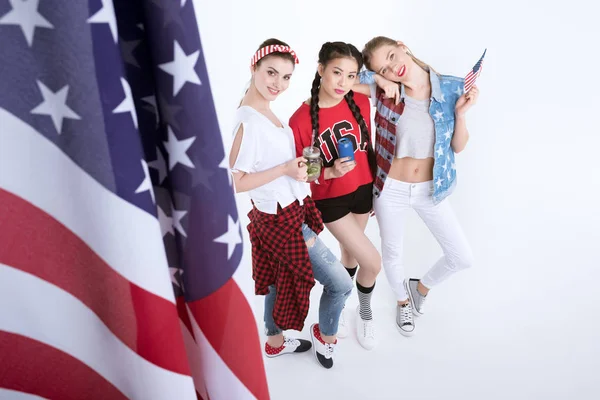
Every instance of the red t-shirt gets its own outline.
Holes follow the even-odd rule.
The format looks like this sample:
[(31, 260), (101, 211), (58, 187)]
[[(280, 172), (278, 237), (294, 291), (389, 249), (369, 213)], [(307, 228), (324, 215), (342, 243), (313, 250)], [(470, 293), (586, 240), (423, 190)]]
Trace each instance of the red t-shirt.
[[(342, 196), (353, 192), (359, 187), (374, 181), (370, 170), (367, 153), (367, 143), (361, 143), (360, 127), (346, 101), (342, 100), (337, 106), (319, 109), (319, 141), (322, 159), (325, 167), (332, 166), (334, 161), (338, 158), (337, 143), (340, 138), (347, 137), (353, 143), (355, 160), (357, 164), (354, 169), (342, 177), (325, 180), (322, 173), (318, 180), (310, 184), (313, 199), (318, 200)], [(289, 123), (294, 135), (296, 155), (301, 157), (303, 148), (312, 145), (312, 124), (310, 114), (310, 106), (304, 102), (290, 119)], [(354, 92), (354, 100), (358, 107), (369, 130), (369, 142), (371, 139), (370, 112), (370, 102), (367, 96)]]

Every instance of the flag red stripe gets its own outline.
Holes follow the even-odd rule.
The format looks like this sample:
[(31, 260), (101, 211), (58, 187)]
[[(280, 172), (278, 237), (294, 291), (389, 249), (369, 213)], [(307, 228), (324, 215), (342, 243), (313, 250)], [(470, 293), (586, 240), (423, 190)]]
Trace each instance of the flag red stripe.
[(0, 330), (0, 349), (9, 349), (3, 352), (0, 364), (0, 387), (36, 395), (50, 399), (76, 400), (81, 399), (99, 400), (104, 399), (126, 399), (126, 396), (109, 382), (86, 365), (68, 354), (39, 342), (22, 336), (6, 332)]
[[(112, 269), (78, 237), (48, 214), (19, 197), (0, 189), (0, 244), (0, 262), (36, 276), (57, 286), (76, 297), (97, 315), (117, 338), (142, 357), (158, 366), (177, 373), (190, 375), (175, 305), (133, 284)], [(169, 279), (166, 271), (164, 279)]]
[[(205, 298), (188, 303), (189, 308), (197, 323), (211, 345), (220, 356), (229, 368), (257, 399), (261, 400), (269, 398), (259, 338), (253, 313), (247, 300), (235, 281), (232, 278), (218, 290)], [(208, 314), (211, 318), (205, 318)]]

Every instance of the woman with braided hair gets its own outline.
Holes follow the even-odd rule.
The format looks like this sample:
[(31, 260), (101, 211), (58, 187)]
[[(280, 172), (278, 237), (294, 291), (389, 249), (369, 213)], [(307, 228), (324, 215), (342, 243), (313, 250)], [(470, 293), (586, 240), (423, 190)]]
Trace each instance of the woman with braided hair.
[[(370, 302), (377, 275), (381, 269), (381, 258), (376, 248), (364, 233), (372, 207), (372, 191), (375, 162), (370, 131), (370, 105), (368, 96), (351, 91), (363, 64), (361, 54), (353, 45), (343, 42), (326, 42), (319, 52), (318, 68), (312, 87), (310, 99), (303, 103), (290, 119), (290, 126), (293, 130), (297, 155), (302, 155), (305, 147), (314, 146), (320, 150), (323, 167), (319, 176), (311, 185), (312, 196), (326, 226), (340, 244), (342, 262), (351, 278), (356, 275), (359, 303), (357, 311), (357, 338), (363, 347), (370, 350), (376, 345), (374, 325)], [(352, 143), (353, 157), (339, 157), (338, 144), (343, 137)], [(348, 333), (348, 317), (343, 310), (340, 319), (338, 337), (345, 337)]]
[(265, 295), (265, 309), (264, 318), (267, 337), (265, 352), (267, 357), (303, 353), (311, 348), (310, 341), (284, 336), (283, 330), (290, 329), (301, 331), (308, 313), (310, 293), (316, 279), (324, 285), (319, 307), (319, 322), (310, 327), (314, 353), (319, 363), (326, 368), (332, 367), (340, 314), (352, 289), (352, 281), (339, 261), (317, 236), (324, 229), (320, 214), (308, 194), (306, 158), (295, 156), (294, 139), (291, 129), (272, 112), (269, 104), (288, 88), (298, 58), (288, 45), (276, 39), (270, 39), (261, 44), (251, 61), (252, 81), (236, 113), (235, 135), (229, 159), (236, 192), (249, 192), (253, 206), (249, 214), (250, 223), (248, 227), (252, 250), (252, 266), (256, 294)]

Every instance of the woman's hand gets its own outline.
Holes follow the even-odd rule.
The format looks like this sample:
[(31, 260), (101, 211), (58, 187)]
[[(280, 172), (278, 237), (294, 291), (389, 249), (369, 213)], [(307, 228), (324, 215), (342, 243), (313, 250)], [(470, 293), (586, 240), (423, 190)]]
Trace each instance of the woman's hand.
[(329, 176), (325, 179), (338, 178), (343, 176), (354, 169), (356, 165), (356, 161), (351, 161), (351, 157), (347, 157), (343, 158), (339, 158), (334, 161), (334, 165), (326, 169)]
[(479, 91), (477, 86), (473, 85), (471, 89), (466, 93), (461, 96), (458, 100), (455, 107), (455, 113), (456, 117), (460, 117), (464, 116), (467, 111), (476, 103), (479, 95)]
[(381, 88), (384, 92), (386, 97), (395, 99), (395, 104), (399, 104), (400, 100), (400, 87), (398, 83), (390, 81), (378, 74), (377, 73), (374, 77), (377, 86)]
[(298, 157), (297, 159), (291, 160), (284, 164), (284, 174), (298, 181), (302, 182), (306, 182), (307, 178), (307, 166), (306, 164), (307, 160), (303, 157)]

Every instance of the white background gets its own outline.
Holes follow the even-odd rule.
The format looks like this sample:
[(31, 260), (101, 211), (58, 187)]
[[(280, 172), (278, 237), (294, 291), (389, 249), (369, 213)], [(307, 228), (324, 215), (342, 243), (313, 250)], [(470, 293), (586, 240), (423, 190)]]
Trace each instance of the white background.
[[(232, 140), (233, 116), (249, 80), (249, 59), (263, 40), (274, 36), (290, 44), (301, 58), (288, 89), (271, 107), (285, 121), (309, 94), (318, 52), (324, 41), (349, 41), (361, 49), (369, 39), (380, 34), (404, 41), (416, 55), (442, 73), (463, 76), (487, 47), (488, 51), (479, 83), (481, 94), (478, 104), (467, 115), (472, 140), (458, 159), (458, 187), (450, 200), (472, 245), (477, 262), (474, 268), (456, 275), (430, 293), (427, 315), (417, 320), (415, 337), (403, 338), (394, 327), (395, 302), (383, 272), (379, 279), (373, 298), (379, 346), (370, 352), (361, 349), (354, 336), (339, 341), (334, 369), (326, 371), (308, 354), (265, 360), (272, 399), (595, 399), (600, 398), (600, 306), (599, 205), (600, 185), (600, 109), (598, 13), (590, 1), (425, 1), (380, 0), (376, 2), (196, 0), (196, 11), (224, 142), (228, 149)], [(408, 223), (405, 256), (407, 274), (420, 277), (440, 255), (440, 248), (415, 215)], [(245, 227), (250, 206), (247, 194), (239, 194), (238, 203), (245, 240), (245, 256), (237, 277), (247, 293), (252, 293), (250, 250)], [(306, 326), (315, 321), (321, 286), (317, 285), (312, 293), (312, 305)], [(379, 249), (379, 230), (373, 217), (366, 230)], [(254, 308), (262, 335), (262, 297), (255, 297)], [(339, 255), (337, 244), (327, 231), (321, 237)], [(354, 292), (347, 305), (353, 310), (358, 302)], [(309, 339), (308, 328), (298, 335)]]

